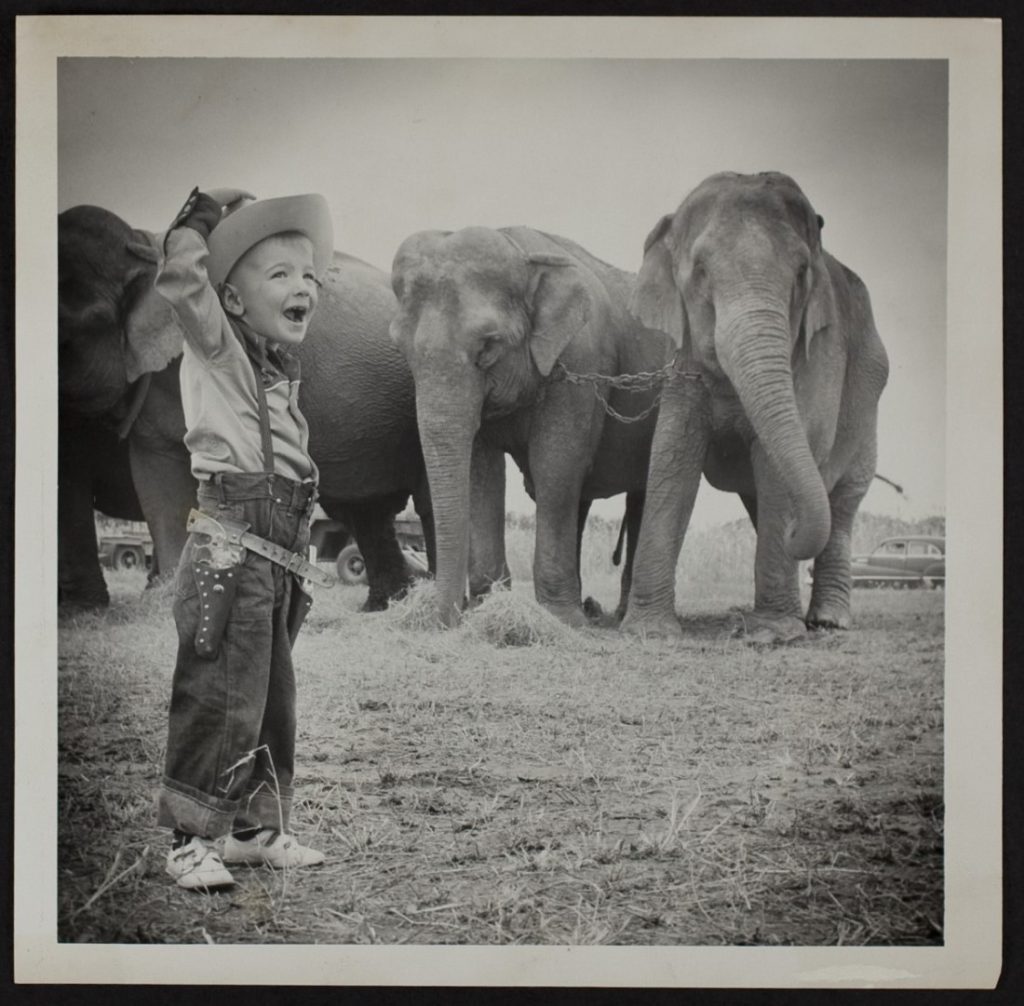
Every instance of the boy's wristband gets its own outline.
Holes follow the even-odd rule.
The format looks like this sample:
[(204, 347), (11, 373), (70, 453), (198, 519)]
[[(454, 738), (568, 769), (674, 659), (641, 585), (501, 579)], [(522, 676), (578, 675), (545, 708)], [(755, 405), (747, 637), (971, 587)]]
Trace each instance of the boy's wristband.
[(220, 221), (222, 213), (221, 207), (217, 201), (208, 195), (199, 191), (197, 186), (192, 191), (171, 225), (170, 230), (184, 226), (197, 231), (205, 240), (210, 234)]

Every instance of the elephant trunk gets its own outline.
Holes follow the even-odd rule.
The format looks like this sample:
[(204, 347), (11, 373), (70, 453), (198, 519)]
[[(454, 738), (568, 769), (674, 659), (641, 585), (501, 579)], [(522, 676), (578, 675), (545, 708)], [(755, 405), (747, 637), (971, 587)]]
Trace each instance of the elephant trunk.
[(794, 515), (786, 531), (785, 549), (793, 559), (811, 559), (821, 552), (829, 538), (831, 526), (829, 499), (797, 410), (791, 365), (790, 323), (787, 311), (780, 306), (766, 306), (762, 303), (754, 309), (719, 312), (715, 336), (718, 359), (737, 392), (755, 434), (793, 503)]
[(465, 595), (469, 563), (471, 490), (470, 477), (473, 441), (479, 427), (483, 398), (483, 378), (473, 369), (456, 377), (457, 367), (439, 361), (420, 364), (415, 370), (417, 418), (433, 507), (436, 559), (436, 589), (439, 619), (445, 626), (456, 624)]

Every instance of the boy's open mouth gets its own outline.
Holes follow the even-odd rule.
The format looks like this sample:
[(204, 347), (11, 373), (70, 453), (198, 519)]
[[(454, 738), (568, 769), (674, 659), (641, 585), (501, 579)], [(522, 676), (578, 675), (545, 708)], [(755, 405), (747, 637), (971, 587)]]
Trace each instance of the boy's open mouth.
[(304, 321), (308, 313), (308, 308), (300, 306), (296, 306), (285, 309), (283, 313), (288, 320), (298, 324)]

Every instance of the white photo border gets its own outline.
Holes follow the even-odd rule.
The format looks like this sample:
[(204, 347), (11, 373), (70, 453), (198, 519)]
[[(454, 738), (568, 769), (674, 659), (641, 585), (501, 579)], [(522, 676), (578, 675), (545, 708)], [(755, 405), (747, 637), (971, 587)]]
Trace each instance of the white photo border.
[[(204, 17), (200, 33), (189, 16), (25, 16), (16, 21), (16, 415), (15, 804), (15, 979), (31, 983), (155, 983), (260, 984), (727, 987), (993, 987), (1001, 962), (1002, 494), (1002, 317), (1001, 24), (984, 19), (335, 17)], [(926, 948), (864, 947), (636, 947), (142, 946), (61, 944), (56, 941), (57, 692), (56, 685), (56, 245), (54, 228), (38, 224), (57, 217), (57, 59), (63, 56), (229, 56), (241, 53), (248, 58), (415, 57), (425, 56), (794, 59), (943, 59), (949, 64), (947, 439), (947, 519), (949, 532), (945, 704), (946, 725), (945, 944)]]

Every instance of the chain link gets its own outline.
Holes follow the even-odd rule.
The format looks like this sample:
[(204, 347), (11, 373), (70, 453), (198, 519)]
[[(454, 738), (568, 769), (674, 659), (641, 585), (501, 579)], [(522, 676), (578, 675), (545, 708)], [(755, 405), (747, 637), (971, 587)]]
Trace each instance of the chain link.
[[(607, 414), (618, 421), (627, 424), (643, 421), (656, 410), (660, 403), (662, 385), (668, 380), (676, 376), (690, 380), (701, 380), (700, 372), (678, 370), (677, 361), (673, 361), (656, 371), (614, 375), (595, 373), (578, 373), (570, 371), (557, 361), (551, 375), (554, 380), (579, 385), (588, 384), (592, 386), (595, 396), (602, 405)], [(634, 394), (657, 388), (657, 393), (649, 406), (636, 415), (626, 416), (615, 410), (601, 392), (601, 386), (622, 389)]]

